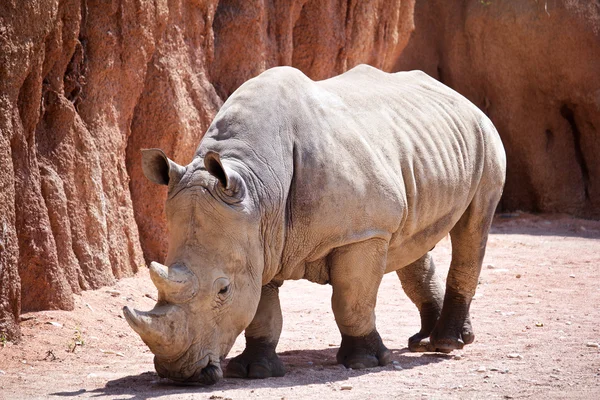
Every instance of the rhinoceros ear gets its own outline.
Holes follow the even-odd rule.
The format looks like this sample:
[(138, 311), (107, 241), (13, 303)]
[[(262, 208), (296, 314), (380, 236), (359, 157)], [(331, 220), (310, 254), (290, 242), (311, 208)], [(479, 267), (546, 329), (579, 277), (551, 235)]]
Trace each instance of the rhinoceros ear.
[(153, 182), (162, 185), (167, 185), (171, 182), (172, 183), (178, 182), (185, 172), (185, 168), (176, 163), (168, 158), (162, 150), (153, 148), (155, 149), (142, 149), (142, 169), (146, 177)]
[(226, 195), (223, 199), (228, 202), (237, 202), (242, 201), (246, 193), (246, 185), (242, 177), (234, 170), (226, 165), (226, 163), (222, 162), (218, 153), (209, 150), (204, 157), (204, 164), (207, 171), (219, 181), (219, 189)]

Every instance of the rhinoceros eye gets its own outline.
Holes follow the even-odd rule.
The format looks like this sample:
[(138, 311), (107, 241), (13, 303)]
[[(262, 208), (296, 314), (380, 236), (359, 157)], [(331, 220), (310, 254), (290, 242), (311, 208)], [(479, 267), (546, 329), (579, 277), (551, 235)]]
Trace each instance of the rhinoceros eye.
[(219, 295), (224, 295), (228, 293), (231, 285), (229, 283), (228, 285), (224, 287), (219, 291)]
[(218, 297), (220, 301), (223, 301), (230, 296), (231, 292), (231, 283), (229, 279), (224, 277), (220, 278), (215, 281), (215, 287), (217, 294)]

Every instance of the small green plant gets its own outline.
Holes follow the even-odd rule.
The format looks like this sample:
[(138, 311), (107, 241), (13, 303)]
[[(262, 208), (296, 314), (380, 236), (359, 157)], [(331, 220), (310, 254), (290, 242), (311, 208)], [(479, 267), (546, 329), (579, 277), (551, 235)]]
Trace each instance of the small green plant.
[(69, 352), (74, 353), (77, 347), (80, 346), (84, 346), (85, 343), (82, 334), (81, 330), (77, 327), (74, 332), (74, 334), (68, 347)]
[(5, 347), (7, 345), (8, 341), (7, 335), (3, 332), (4, 333), (0, 333), (0, 345), (1, 347)]
[(480, 3), (485, 6), (488, 6), (492, 4), (492, 1), (490, 0), (480, 0)]

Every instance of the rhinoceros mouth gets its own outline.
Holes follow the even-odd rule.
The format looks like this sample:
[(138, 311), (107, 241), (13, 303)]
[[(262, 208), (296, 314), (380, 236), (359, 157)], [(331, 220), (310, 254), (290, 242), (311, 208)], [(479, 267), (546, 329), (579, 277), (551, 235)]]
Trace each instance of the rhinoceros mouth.
[(190, 366), (183, 366), (178, 368), (177, 363), (165, 362), (156, 357), (154, 360), (156, 370), (159, 376), (183, 384), (192, 384), (213, 385), (222, 378), (223, 374), (219, 361), (214, 361), (209, 354)]

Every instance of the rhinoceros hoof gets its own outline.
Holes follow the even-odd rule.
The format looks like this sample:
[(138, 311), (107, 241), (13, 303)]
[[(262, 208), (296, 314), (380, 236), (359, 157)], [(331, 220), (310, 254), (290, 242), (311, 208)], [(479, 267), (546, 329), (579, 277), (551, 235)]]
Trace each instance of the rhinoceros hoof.
[(467, 344), (471, 344), (474, 340), (475, 337), (469, 318), (464, 323), (462, 327), (451, 326), (437, 326), (432, 333), (430, 339), (432, 348), (439, 352), (448, 353), (456, 349), (462, 349)]
[(435, 348), (432, 344), (429, 338), (429, 335), (420, 332), (408, 338), (408, 347), (411, 352), (433, 352), (437, 350)]
[(285, 375), (285, 367), (275, 352), (275, 345), (256, 339), (247, 338), (247, 343), (246, 348), (243, 353), (230, 360), (225, 370), (225, 377), (230, 378), (238, 378), (261, 379), (272, 377), (281, 377)]
[(384, 345), (378, 332), (374, 330), (369, 335), (357, 337), (342, 334), (342, 342), (339, 350), (337, 354), (337, 361), (346, 367), (354, 369), (361, 369), (387, 365), (391, 360), (391, 353)]

